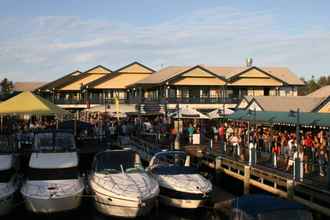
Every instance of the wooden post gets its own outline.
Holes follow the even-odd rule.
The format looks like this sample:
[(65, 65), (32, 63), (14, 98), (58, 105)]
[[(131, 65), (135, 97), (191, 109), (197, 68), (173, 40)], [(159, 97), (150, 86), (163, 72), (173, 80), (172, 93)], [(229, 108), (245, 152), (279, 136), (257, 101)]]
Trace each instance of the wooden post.
[(294, 195), (294, 182), (293, 180), (289, 180), (288, 178), (287, 183), (287, 191), (288, 199), (291, 199), (289, 200), (293, 199)]
[(251, 171), (250, 166), (246, 165), (245, 167), (244, 165), (244, 194), (249, 194), (250, 188), (250, 173)]
[(215, 180), (216, 184), (220, 183), (221, 179), (221, 169), (222, 159), (221, 157), (217, 157), (215, 160)]
[(3, 132), (3, 115), (0, 116), (1, 117), (0, 120), (0, 134), (4, 133)]

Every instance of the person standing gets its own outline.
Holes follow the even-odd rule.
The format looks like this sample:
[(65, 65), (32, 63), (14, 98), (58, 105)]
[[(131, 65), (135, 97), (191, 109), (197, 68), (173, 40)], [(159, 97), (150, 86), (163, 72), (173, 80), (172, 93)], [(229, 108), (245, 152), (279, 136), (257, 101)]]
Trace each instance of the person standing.
[(192, 145), (193, 141), (194, 128), (190, 123), (189, 125), (189, 126), (187, 130), (188, 130), (189, 142), (190, 145), (191, 143)]

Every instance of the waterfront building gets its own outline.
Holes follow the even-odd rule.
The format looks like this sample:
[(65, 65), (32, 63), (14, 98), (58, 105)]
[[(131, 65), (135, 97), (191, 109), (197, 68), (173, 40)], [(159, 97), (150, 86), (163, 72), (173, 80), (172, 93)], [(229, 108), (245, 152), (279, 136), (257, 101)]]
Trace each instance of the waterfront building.
[(84, 72), (77, 70), (66, 75), (56, 80), (50, 82), (37, 89), (36, 92), (63, 108), (70, 109), (82, 109), (87, 108), (88, 104), (88, 97), (86, 87), (87, 84), (104, 76), (113, 72), (111, 70), (101, 65), (98, 65)]
[(305, 84), (298, 77), (287, 68), (283, 67), (259, 67), (248, 65), (244, 67), (232, 67), (197, 65), (193, 66), (170, 66), (157, 71), (138, 62), (134, 62), (114, 71), (100, 65), (84, 72), (75, 71), (61, 78), (46, 84), (35, 91), (62, 107), (68, 109), (83, 109), (92, 107), (98, 105), (113, 105), (117, 99), (121, 105), (132, 105), (138, 112), (145, 113), (153, 112), (164, 113), (168, 111), (172, 111), (178, 107), (186, 107), (206, 111), (222, 108), (230, 108), (234, 109), (241, 100), (242, 108), (246, 107), (253, 97), (262, 96), (297, 96), (297, 88)]
[(172, 66), (164, 68), (153, 74), (129, 86), (130, 89), (134, 89), (138, 91), (136, 94), (140, 100), (139, 105), (139, 112), (145, 112), (157, 110), (166, 111), (175, 109), (178, 105), (206, 111), (222, 108), (235, 108), (242, 98), (246, 96), (297, 96), (297, 88), (305, 84), (287, 68), (279, 67), (258, 67), (254, 66), (238, 67), (207, 66), (202, 65), (194, 66)]

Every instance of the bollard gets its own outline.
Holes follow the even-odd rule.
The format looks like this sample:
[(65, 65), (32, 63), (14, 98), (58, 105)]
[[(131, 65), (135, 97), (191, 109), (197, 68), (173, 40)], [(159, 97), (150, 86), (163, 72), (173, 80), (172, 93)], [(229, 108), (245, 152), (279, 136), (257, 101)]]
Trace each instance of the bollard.
[(236, 145), (237, 149), (237, 155), (240, 159), (240, 145), (238, 144)]
[(253, 143), (249, 143), (248, 147), (249, 151), (249, 160), (248, 163), (250, 167), (253, 163), (252, 148), (253, 150)]
[(210, 139), (210, 144), (209, 147), (211, 153), (213, 149), (213, 141), (214, 140)]
[(276, 168), (277, 168), (277, 155), (274, 151), (273, 153), (273, 167)]
[(303, 181), (303, 162), (300, 158), (296, 156), (294, 159), (294, 164), (293, 175), (293, 179), (296, 181)]

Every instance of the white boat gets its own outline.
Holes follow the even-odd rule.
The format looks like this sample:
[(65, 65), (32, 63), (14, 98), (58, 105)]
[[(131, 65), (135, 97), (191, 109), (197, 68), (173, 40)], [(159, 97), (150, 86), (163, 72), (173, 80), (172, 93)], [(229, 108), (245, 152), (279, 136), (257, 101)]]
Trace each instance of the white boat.
[(38, 133), (35, 135), (33, 149), (39, 151), (31, 154), (29, 165), (29, 170), (26, 181), (24, 183), (21, 189), (21, 193), (24, 198), (26, 208), (30, 211), (37, 213), (52, 213), (72, 210), (78, 208), (81, 202), (81, 198), (84, 191), (84, 186), (83, 181), (79, 174), (78, 167), (78, 157), (75, 146), (73, 135), (69, 133), (61, 132), (46, 132), (44, 133)]
[(91, 190), (94, 195), (94, 203), (97, 210), (106, 215), (121, 217), (132, 218), (139, 216), (143, 216), (149, 213), (157, 202), (157, 197), (159, 193), (159, 187), (157, 181), (150, 177), (149, 174), (145, 172), (141, 164), (139, 155), (128, 148), (123, 150), (108, 150), (97, 154), (94, 159), (91, 175), (89, 177), (89, 182)]
[(15, 157), (11, 154), (1, 154), (0, 157), (0, 216), (5, 215), (10, 213), (14, 207), (16, 202), (15, 196), (17, 191), (18, 191), (19, 185), (18, 177), (15, 166), (15, 161), (16, 161)]
[(160, 152), (154, 155), (149, 164), (148, 170), (158, 182), (160, 187), (160, 202), (166, 205), (179, 208), (194, 209), (203, 206), (206, 201), (210, 198), (212, 191), (212, 186), (211, 182), (198, 173), (197, 170), (190, 166), (190, 159), (183, 151), (166, 151), (164, 152)]

